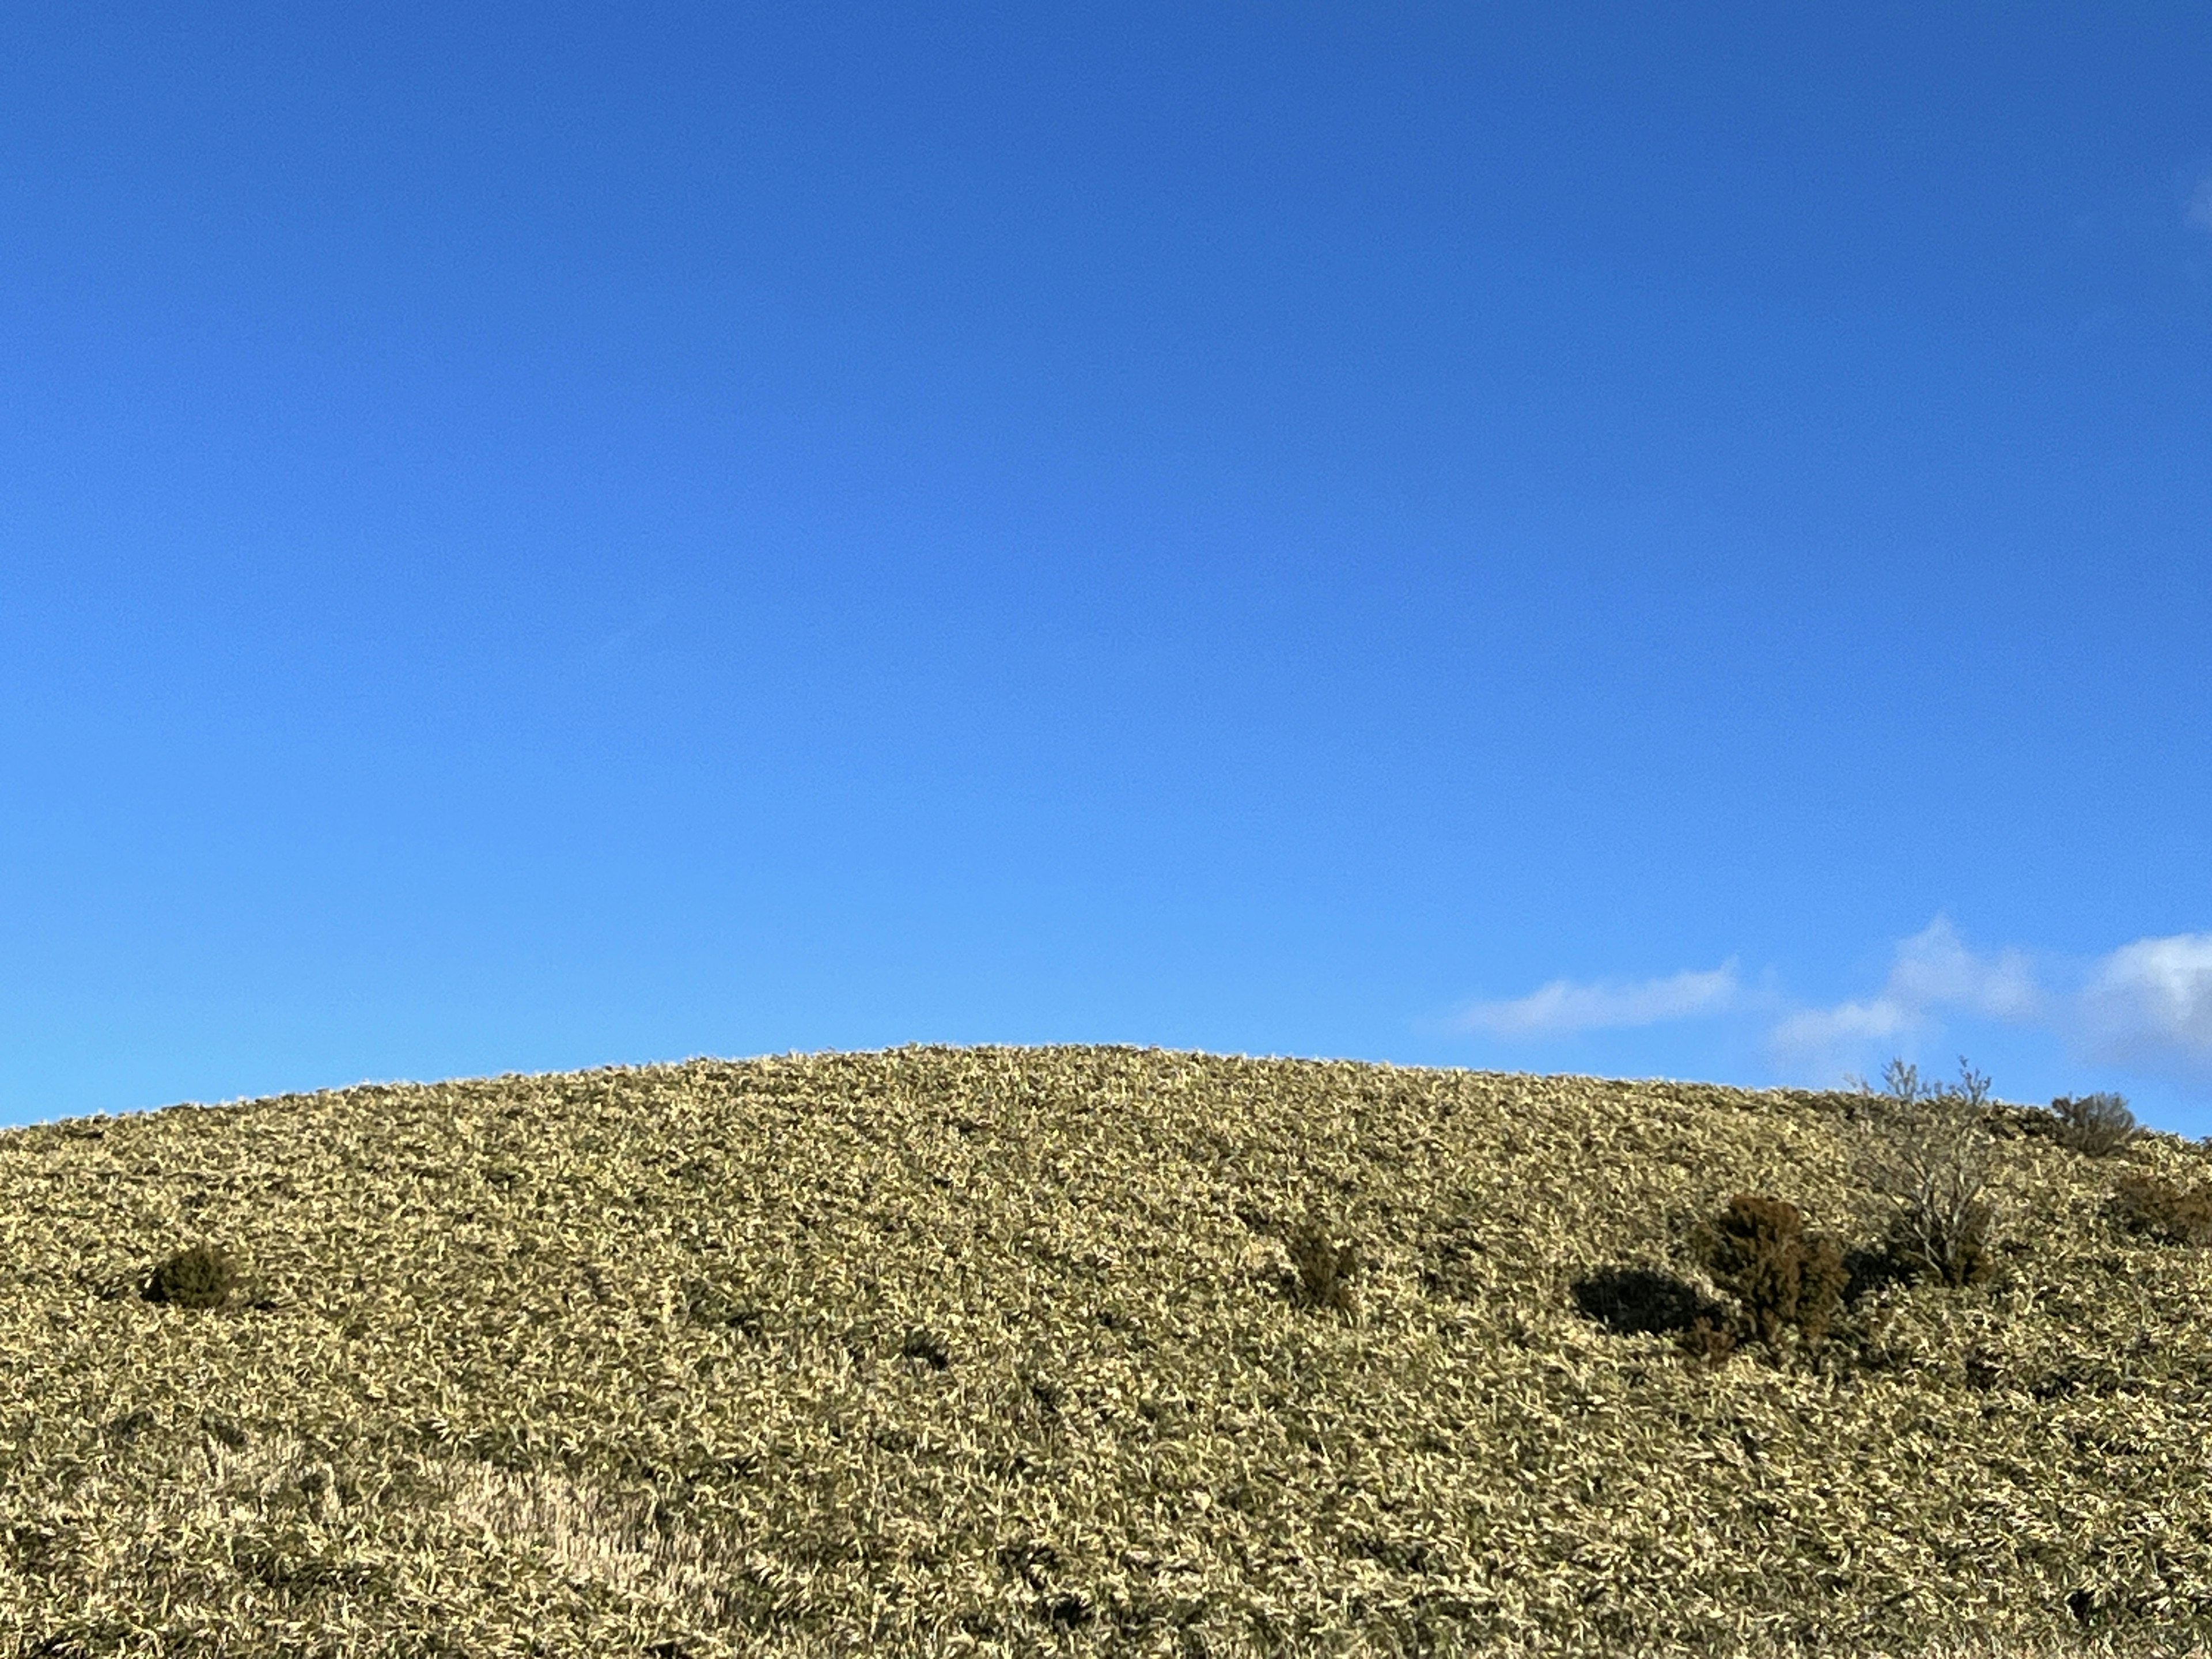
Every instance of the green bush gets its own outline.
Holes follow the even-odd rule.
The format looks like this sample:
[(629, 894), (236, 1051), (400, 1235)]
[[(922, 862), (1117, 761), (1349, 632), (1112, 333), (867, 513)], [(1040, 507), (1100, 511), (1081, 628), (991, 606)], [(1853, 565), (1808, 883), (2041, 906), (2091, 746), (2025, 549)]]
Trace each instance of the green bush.
[(1323, 1226), (1310, 1220), (1295, 1228), (1285, 1241), (1295, 1277), (1292, 1287), (1293, 1299), (1307, 1308), (1326, 1308), (1348, 1316), (1356, 1310), (1356, 1296), (1352, 1282), (1362, 1267), (1356, 1245), (1337, 1243)]
[(215, 1310), (227, 1304), (240, 1277), (234, 1258), (219, 1248), (201, 1243), (169, 1256), (155, 1267), (143, 1292), (144, 1299), (154, 1303), (194, 1310)]

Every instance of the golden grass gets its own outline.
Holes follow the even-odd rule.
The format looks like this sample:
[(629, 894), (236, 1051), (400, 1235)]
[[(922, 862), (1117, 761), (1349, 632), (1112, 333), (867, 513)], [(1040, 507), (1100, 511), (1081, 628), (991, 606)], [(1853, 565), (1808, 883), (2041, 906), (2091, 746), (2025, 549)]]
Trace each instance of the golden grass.
[[(2212, 1276), (2205, 1251), (2129, 1230), (2112, 1199), (2119, 1178), (2202, 1179), (2207, 1149), (2154, 1134), (2102, 1161), (2066, 1150), (2017, 1108), (1996, 1114), (1998, 1274), (1972, 1289), (1895, 1284), (1858, 1298), (1827, 1345), (1692, 1364), (1665, 1334), (1617, 1335), (1580, 1311), (1574, 1286), (1604, 1267), (1649, 1267), (1712, 1295), (1689, 1240), (1738, 1191), (1782, 1198), (1850, 1243), (1875, 1224), (1854, 1148), (1883, 1121), (1866, 1097), (1089, 1048), (892, 1051), (337, 1091), (0, 1133), (0, 1650), (29, 1655), (1118, 1653), (2185, 1655), (2212, 1638)], [(223, 1310), (156, 1305), (137, 1293), (161, 1261), (202, 1241), (233, 1252), (246, 1278)]]

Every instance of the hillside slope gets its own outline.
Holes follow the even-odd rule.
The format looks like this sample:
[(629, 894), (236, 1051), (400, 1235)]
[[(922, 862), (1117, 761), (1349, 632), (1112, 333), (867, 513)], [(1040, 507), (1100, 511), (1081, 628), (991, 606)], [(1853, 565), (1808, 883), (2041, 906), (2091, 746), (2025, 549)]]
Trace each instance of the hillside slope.
[[(1855, 1299), (1831, 1340), (1696, 1360), (1668, 1333), (1623, 1334), (1598, 1288), (1638, 1269), (1713, 1297), (1695, 1231), (1739, 1192), (1786, 1199), (1845, 1243), (1872, 1225), (1849, 1152), (1881, 1109), (1863, 1097), (1107, 1049), (918, 1049), (342, 1091), (0, 1133), (0, 1650), (31, 1653), (715, 1654), (748, 1652), (1916, 1652), (1966, 1636), (2029, 1651), (2146, 1652), (2212, 1636), (2212, 1271), (2204, 1251), (2129, 1231), (2110, 1199), (2129, 1170), (2189, 1183), (2212, 1172), (2207, 1147), (2152, 1135), (2103, 1160), (2067, 1150), (2021, 1108), (1996, 1109), (1997, 1272), (1980, 1285), (1878, 1282)], [(162, 1260), (203, 1240), (234, 1253), (245, 1274), (223, 1306), (202, 1310), (142, 1294)]]

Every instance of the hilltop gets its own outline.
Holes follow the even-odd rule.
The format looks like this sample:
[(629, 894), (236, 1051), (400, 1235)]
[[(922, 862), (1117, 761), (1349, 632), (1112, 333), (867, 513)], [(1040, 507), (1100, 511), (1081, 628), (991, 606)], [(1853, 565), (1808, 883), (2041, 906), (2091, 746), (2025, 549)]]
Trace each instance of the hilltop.
[[(1995, 1224), (1971, 1283), (1890, 1267), (1857, 1148), (1889, 1133), (1899, 1108), (1877, 1097), (1100, 1048), (908, 1049), (343, 1091), (45, 1125), (0, 1134), (0, 1642), (21, 1654), (708, 1655), (854, 1652), (1414, 1653), (2151, 1652), (2212, 1638), (2212, 1267), (2188, 1228), (2147, 1226), (2141, 1192), (2200, 1193), (2212, 1148), (2152, 1133), (2099, 1158), (2069, 1146), (2037, 1108), (1988, 1107)], [(1712, 1222), (1739, 1194), (1790, 1205), (1850, 1262), (1850, 1296), (1827, 1323), (1758, 1334), (1713, 1266)]]

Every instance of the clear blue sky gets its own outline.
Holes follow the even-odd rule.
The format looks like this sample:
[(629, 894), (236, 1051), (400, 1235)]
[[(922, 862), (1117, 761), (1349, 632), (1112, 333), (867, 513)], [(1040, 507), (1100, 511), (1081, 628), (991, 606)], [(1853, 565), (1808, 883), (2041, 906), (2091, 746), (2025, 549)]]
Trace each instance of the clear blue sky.
[(1971, 1055), (2011, 1099), (2115, 1087), (2161, 1127), (2212, 1127), (2212, 10), (2167, 6), (512, 6), (14, 5), (0, 28), (0, 1121), (408, 1078), (912, 1042), (1098, 1041), (1769, 1084)]

